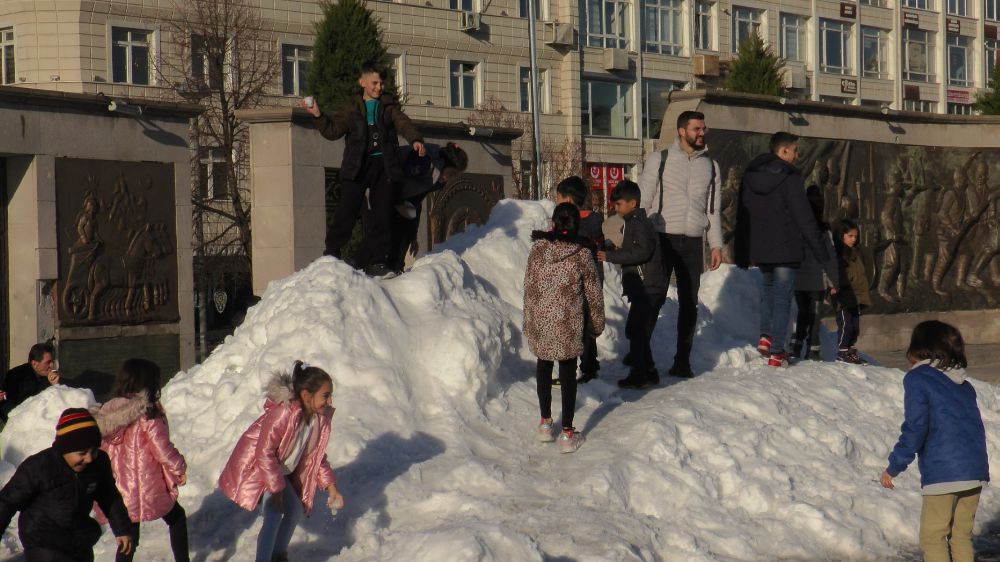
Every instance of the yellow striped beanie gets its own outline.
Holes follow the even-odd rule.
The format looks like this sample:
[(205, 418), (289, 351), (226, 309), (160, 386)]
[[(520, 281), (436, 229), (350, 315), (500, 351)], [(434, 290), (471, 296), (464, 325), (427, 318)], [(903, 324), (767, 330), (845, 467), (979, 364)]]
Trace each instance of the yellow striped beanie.
[(56, 436), (52, 446), (58, 451), (64, 453), (77, 452), (100, 446), (101, 442), (101, 433), (93, 416), (84, 408), (68, 408), (61, 414), (56, 429)]

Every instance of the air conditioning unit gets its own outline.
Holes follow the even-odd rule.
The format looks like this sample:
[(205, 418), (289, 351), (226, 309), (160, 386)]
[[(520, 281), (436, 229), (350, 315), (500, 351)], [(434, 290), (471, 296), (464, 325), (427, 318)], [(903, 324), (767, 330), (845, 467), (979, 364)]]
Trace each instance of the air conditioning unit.
[(575, 45), (574, 32), (574, 28), (568, 24), (553, 21), (551, 22), (543, 22), (543, 43), (556, 47), (571, 47)]
[(804, 68), (786, 68), (786, 69), (782, 76), (783, 86), (790, 89), (808, 89), (808, 77)]
[(697, 54), (692, 58), (693, 74), (697, 76), (719, 76), (720, 72), (720, 63), (718, 55)]
[(603, 69), (610, 71), (625, 71), (629, 70), (629, 58), (627, 52), (623, 49), (614, 48), (604, 49), (603, 58)]
[(474, 31), (480, 29), (480, 14), (473, 12), (468, 12), (464, 11), (460, 13), (459, 29), (463, 31)]

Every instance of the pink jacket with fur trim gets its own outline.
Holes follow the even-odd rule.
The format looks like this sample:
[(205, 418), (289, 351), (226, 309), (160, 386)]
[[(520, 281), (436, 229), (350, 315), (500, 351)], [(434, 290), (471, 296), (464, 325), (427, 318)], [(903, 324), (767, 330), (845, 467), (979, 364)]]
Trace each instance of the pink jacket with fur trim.
[[(274, 377), (269, 384), (263, 414), (242, 435), (222, 472), (219, 482), (221, 491), (234, 502), (250, 512), (256, 508), (264, 492), (278, 493), (284, 488), (286, 480), (283, 476), (281, 461), (287, 454), (304, 420), (300, 401), (294, 396), (290, 375), (282, 374)], [(320, 434), (316, 446), (303, 454), (297, 467), (289, 477), (302, 501), (307, 516), (311, 511), (317, 488), (326, 488), (336, 481), (326, 457), (326, 448), (329, 441), (333, 408), (317, 414)]]
[(133, 522), (148, 521), (160, 518), (167, 514), (175, 503), (178, 496), (177, 486), (182, 475), (186, 474), (186, 461), (170, 440), (168, 426), (165, 414), (150, 418), (147, 413), (147, 397), (141, 393), (129, 396), (114, 398), (105, 403), (95, 415), (103, 437), (101, 446), (108, 454), (117, 485)]

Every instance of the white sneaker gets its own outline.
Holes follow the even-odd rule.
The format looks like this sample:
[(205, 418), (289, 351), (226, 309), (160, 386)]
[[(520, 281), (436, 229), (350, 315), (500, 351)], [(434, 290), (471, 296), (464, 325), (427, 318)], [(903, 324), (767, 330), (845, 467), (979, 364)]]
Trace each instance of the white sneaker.
[(542, 419), (537, 429), (538, 440), (542, 442), (552, 442), (556, 440), (553, 430), (554, 426), (552, 418)]
[(578, 450), (585, 440), (584, 436), (573, 428), (563, 429), (559, 436), (558, 441), (562, 453), (572, 453)]

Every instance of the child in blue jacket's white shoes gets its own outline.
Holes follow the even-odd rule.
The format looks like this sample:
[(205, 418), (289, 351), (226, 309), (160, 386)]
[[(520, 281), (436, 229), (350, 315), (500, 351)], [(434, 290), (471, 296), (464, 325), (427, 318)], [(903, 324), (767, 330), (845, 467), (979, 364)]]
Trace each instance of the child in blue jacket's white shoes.
[(919, 536), (925, 562), (973, 562), (974, 554), (971, 533), (982, 487), (990, 480), (984, 427), (972, 385), (965, 380), (964, 369), (967, 365), (962, 336), (954, 326), (938, 321), (925, 321), (915, 326), (907, 353), (912, 366), (904, 378), (904, 419), (899, 440), (889, 456), (889, 465), (880, 478), (884, 488), (894, 489), (892, 479), (905, 470), (917, 455), (923, 499)]

